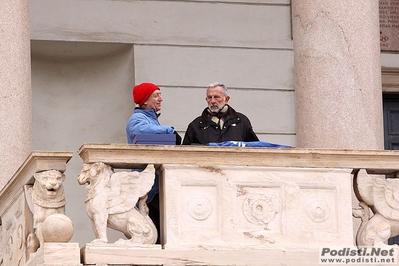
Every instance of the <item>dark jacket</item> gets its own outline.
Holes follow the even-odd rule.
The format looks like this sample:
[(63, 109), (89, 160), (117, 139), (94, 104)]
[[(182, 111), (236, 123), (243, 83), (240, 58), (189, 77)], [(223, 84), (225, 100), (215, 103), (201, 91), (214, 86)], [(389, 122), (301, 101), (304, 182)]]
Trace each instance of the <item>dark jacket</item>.
[(182, 145), (201, 144), (207, 144), (211, 142), (236, 141), (257, 141), (259, 140), (252, 128), (252, 126), (248, 118), (244, 114), (237, 112), (230, 106), (229, 106), (227, 115), (222, 129), (214, 122), (210, 118), (206, 107), (201, 115), (195, 119), (188, 125)]

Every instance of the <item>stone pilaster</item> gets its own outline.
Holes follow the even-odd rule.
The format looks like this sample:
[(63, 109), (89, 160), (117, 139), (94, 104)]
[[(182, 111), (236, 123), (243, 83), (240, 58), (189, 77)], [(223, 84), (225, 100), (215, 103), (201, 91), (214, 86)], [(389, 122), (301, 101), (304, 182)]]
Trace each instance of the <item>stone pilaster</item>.
[(9, 0), (5, 1), (0, 1), (0, 38), (1, 42), (0, 47), (0, 124), (0, 190), (7, 182), (31, 152), (32, 147), (31, 130), (31, 75), (30, 52), (29, 17), (29, 1), (25, 0)]
[(294, 41), (294, 75), (296, 95), (297, 129), (297, 147), (302, 148), (362, 149), (383, 149), (383, 127), (379, 28), (379, 13), (378, 0), (364, 1), (330, 0), (317, 1), (309, 0), (292, 0), (293, 37)]

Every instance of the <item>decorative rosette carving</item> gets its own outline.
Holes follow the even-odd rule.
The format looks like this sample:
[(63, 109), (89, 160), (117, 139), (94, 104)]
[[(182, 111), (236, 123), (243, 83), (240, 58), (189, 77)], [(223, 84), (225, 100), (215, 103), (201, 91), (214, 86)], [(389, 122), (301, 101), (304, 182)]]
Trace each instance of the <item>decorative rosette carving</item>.
[(323, 222), (328, 219), (328, 218), (330, 214), (330, 209), (328, 205), (325, 201), (315, 201), (317, 202), (313, 202), (306, 208), (306, 212), (309, 218), (313, 221), (317, 223), (319, 223)]
[(275, 217), (278, 212), (278, 205), (275, 198), (268, 197), (264, 195), (250, 195), (253, 197), (249, 197), (243, 201), (243, 211), (244, 215), (249, 222), (254, 224), (261, 225), (268, 225)]
[(195, 219), (198, 220), (204, 220), (208, 218), (212, 212), (212, 208), (211, 201), (207, 198), (203, 196), (201, 197), (197, 197), (190, 199), (187, 205), (187, 209), (190, 216)]

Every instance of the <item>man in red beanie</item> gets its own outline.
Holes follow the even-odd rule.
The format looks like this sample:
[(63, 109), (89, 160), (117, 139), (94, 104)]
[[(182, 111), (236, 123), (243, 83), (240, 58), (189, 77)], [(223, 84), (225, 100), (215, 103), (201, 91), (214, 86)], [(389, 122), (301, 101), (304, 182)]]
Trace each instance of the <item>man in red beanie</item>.
[(129, 118), (126, 129), (128, 141), (129, 144), (132, 144), (134, 137), (138, 134), (173, 134), (175, 131), (173, 127), (169, 126), (164, 126), (159, 123), (158, 118), (159, 114), (158, 113), (161, 109), (161, 105), (163, 100), (160, 89), (158, 86), (152, 83), (141, 83), (133, 88), (133, 97), (134, 101), (137, 105), (132, 116)]
[[(133, 88), (133, 96), (134, 102), (140, 106), (143, 106), (144, 104), (154, 91), (158, 90), (159, 95), (160, 95), (160, 91), (159, 87), (154, 84), (150, 83), (141, 83)], [(161, 97), (159, 103), (162, 101)], [(158, 111), (157, 109), (156, 112)]]
[[(130, 145), (137, 134), (176, 134), (176, 144), (181, 145), (181, 136), (175, 131), (173, 127), (161, 125), (158, 120), (159, 114), (158, 112), (161, 110), (162, 97), (160, 89), (158, 86), (152, 83), (141, 83), (133, 88), (133, 98), (136, 105), (134, 112), (127, 122), (126, 130), (128, 142)], [(149, 208), (149, 215), (159, 231), (159, 178), (156, 173), (153, 187), (148, 193), (147, 203)], [(135, 169), (140, 171), (139, 169)], [(159, 243), (158, 239), (157, 243)]]

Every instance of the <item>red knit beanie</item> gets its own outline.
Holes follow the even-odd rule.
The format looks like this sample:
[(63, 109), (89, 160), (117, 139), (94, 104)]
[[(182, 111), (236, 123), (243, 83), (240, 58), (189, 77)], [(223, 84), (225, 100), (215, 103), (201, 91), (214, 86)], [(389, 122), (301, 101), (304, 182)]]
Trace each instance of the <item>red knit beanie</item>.
[(134, 102), (140, 106), (144, 104), (144, 103), (155, 90), (160, 90), (158, 86), (154, 84), (150, 83), (142, 83), (138, 85), (136, 85), (133, 89), (133, 96)]

